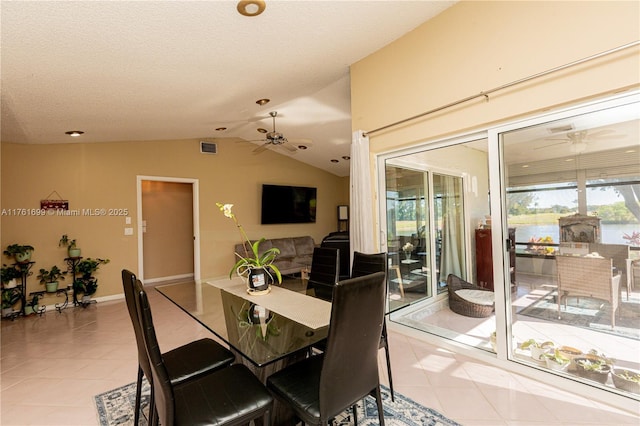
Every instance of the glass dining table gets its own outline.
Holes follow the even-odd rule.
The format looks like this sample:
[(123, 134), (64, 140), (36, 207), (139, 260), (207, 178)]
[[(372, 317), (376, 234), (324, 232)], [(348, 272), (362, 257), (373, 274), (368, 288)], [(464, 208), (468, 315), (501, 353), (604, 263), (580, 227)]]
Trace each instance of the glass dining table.
[(305, 356), (311, 346), (327, 337), (331, 307), (331, 303), (298, 291), (286, 289), (286, 279), (281, 286), (272, 285), (270, 293), (263, 295), (255, 295), (247, 293), (245, 284), (238, 278), (222, 278), (155, 286), (156, 290), (223, 341), (233, 350), (245, 365), (252, 366), (254, 371), (259, 371), (279, 361), (289, 361), (297, 356)]

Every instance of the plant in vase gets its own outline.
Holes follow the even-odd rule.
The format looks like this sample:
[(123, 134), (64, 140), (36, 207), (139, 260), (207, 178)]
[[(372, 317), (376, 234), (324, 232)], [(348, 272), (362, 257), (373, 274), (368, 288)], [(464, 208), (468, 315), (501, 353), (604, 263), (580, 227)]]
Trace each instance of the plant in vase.
[(406, 259), (410, 259), (412, 251), (414, 250), (414, 247), (412, 243), (408, 242), (402, 247)]
[(562, 371), (567, 369), (571, 361), (570, 359), (557, 349), (555, 349), (552, 353), (548, 353), (544, 354), (544, 358), (547, 366), (547, 368), (554, 370)]
[(627, 369), (619, 368), (615, 368), (611, 373), (614, 384), (616, 388), (624, 390), (636, 394), (640, 394), (640, 372), (635, 371)]
[(8, 266), (5, 264), (3, 264), (0, 273), (0, 277), (2, 284), (2, 288), (6, 289), (13, 288), (17, 286), (17, 279), (21, 278), (22, 274), (15, 266)]
[(613, 364), (612, 360), (596, 353), (594, 354), (590, 352), (591, 356), (577, 357), (573, 360), (576, 366), (575, 370), (577, 375), (601, 383), (605, 383), (607, 380)]
[(5, 289), (2, 293), (1, 299), (2, 315), (4, 317), (10, 315), (13, 311), (13, 306), (19, 301), (21, 297), (20, 292), (14, 289)]
[[(265, 241), (265, 237), (252, 243), (247, 236), (243, 228), (239, 223), (236, 216), (232, 211), (233, 204), (229, 204), (215, 203), (224, 215), (224, 216), (233, 220), (246, 244), (243, 244), (245, 252), (243, 256), (236, 252), (235, 254), (239, 259), (231, 269), (229, 274), (230, 280), (236, 273), (247, 280), (248, 291), (253, 292), (264, 292), (269, 290), (271, 282), (274, 281), (273, 273), (279, 284), (282, 282), (282, 276), (277, 266), (273, 264), (276, 257), (280, 252), (279, 248), (273, 247), (260, 253), (259, 248), (260, 244)], [(251, 254), (247, 248), (247, 244), (251, 249)]]
[(520, 347), (522, 349), (529, 349), (532, 358), (537, 361), (543, 361), (546, 353), (555, 346), (553, 342), (549, 341), (539, 342), (534, 339), (529, 339), (521, 344)]
[(3, 253), (5, 256), (12, 258), (18, 263), (25, 263), (30, 261), (32, 252), (35, 250), (34, 247), (29, 245), (12, 244), (7, 246)]
[(73, 258), (80, 257), (81, 253), (81, 249), (76, 246), (76, 239), (69, 239), (68, 234), (63, 234), (59, 241), (59, 247), (66, 247), (68, 252), (68, 257)]
[(34, 294), (31, 300), (27, 302), (27, 303), (24, 310), (24, 314), (27, 315), (38, 313), (39, 309), (39, 296), (38, 294)]
[(75, 270), (80, 276), (76, 278), (73, 284), (74, 292), (83, 294), (82, 301), (83, 304), (88, 303), (91, 297), (96, 291), (98, 286), (97, 279), (92, 275), (99, 269), (100, 265), (107, 264), (111, 260), (96, 258), (97, 259), (88, 258), (86, 259), (80, 260), (76, 266)]
[(62, 271), (55, 265), (48, 270), (41, 268), (37, 277), (40, 281), (40, 284), (44, 284), (46, 287), (46, 291), (52, 293), (57, 291), (58, 287), (58, 280), (64, 280), (67, 273), (67, 271)]

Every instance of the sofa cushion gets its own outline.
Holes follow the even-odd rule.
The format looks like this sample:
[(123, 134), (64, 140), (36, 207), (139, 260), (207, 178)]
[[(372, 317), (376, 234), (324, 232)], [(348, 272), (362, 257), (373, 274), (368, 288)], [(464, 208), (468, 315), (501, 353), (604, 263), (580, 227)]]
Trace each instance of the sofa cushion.
[(307, 237), (294, 237), (293, 242), (295, 246), (295, 249), (297, 256), (312, 256), (315, 245), (314, 241), (311, 237), (305, 236)]
[(292, 238), (280, 238), (276, 239), (269, 240), (273, 247), (279, 248), (280, 253), (277, 257), (287, 258), (291, 258), (296, 256), (296, 251), (294, 243)]

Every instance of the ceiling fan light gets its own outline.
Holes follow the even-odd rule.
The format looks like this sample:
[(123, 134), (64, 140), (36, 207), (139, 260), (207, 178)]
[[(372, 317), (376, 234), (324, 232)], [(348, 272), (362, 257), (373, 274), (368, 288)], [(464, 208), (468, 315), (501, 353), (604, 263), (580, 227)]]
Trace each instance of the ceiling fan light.
[(576, 153), (581, 153), (587, 150), (587, 144), (583, 142), (578, 142), (576, 143), (571, 144), (569, 148), (571, 152)]

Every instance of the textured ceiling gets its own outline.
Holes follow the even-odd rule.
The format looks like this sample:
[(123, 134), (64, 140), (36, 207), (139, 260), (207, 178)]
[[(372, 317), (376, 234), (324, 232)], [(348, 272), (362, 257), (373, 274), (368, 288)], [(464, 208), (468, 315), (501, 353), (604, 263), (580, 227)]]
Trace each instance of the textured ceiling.
[[(310, 149), (292, 154), (299, 160), (341, 176), (349, 175), (349, 162), (341, 158), (349, 154), (351, 131), (349, 87), (349, 66), (405, 34), (456, 2), (450, 1), (268, 1), (265, 13), (256, 17), (245, 17), (236, 12), (236, 1), (1, 1), (2, 141), (33, 144), (241, 137), (246, 140), (261, 139), (256, 127), (271, 129), (270, 111), (278, 111), (277, 129), (290, 139), (311, 139)], [(86, 134), (72, 140), (63, 133), (69, 130), (82, 130)], [(270, 104), (259, 106), (255, 101), (261, 98), (271, 98)], [(227, 131), (217, 132), (213, 129), (226, 126)]]

